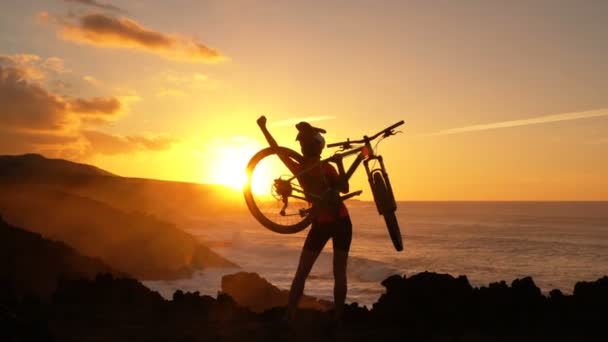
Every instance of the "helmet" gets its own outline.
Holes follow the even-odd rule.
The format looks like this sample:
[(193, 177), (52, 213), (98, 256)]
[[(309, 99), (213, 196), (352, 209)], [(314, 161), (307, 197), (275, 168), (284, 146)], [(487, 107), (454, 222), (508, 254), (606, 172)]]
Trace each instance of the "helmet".
[(322, 133), (326, 133), (326, 130), (311, 125), (307, 122), (301, 122), (295, 125), (298, 130), (298, 133), (296, 137), (296, 141), (300, 141), (304, 154), (309, 154), (306, 152), (310, 152), (310, 154), (315, 154), (320, 155), (322, 150), (325, 146), (325, 140), (321, 134)]

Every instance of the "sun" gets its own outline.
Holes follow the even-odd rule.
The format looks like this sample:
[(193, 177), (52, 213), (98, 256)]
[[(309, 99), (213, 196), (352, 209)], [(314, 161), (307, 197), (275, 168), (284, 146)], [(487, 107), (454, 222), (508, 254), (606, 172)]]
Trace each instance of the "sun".
[(247, 176), (245, 170), (246, 162), (244, 166), (239, 158), (233, 157), (218, 161), (216, 161), (216, 165), (214, 165), (214, 170), (211, 182), (217, 184), (221, 184), (237, 189), (241, 189), (245, 184), (247, 180)]
[(246, 167), (249, 160), (254, 153), (250, 148), (244, 147), (227, 146), (219, 149), (221, 150), (215, 152), (215, 157), (211, 164), (209, 164), (210, 178), (209, 180), (211, 183), (225, 185), (238, 190), (242, 189), (247, 181)]
[[(242, 190), (248, 179), (246, 168), (249, 161), (255, 153), (259, 151), (262, 147), (257, 143), (247, 140), (234, 138), (213, 142), (206, 152), (205, 164), (206, 176), (204, 176), (204, 182), (224, 185), (237, 190)], [(272, 181), (271, 170), (266, 167), (258, 168), (252, 178), (252, 191), (258, 194), (269, 193), (270, 185)]]

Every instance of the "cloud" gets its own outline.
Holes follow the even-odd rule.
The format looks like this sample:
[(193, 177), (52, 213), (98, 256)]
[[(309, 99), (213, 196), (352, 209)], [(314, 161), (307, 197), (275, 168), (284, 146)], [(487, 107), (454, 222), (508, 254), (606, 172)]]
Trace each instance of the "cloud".
[(18, 66), (22, 67), (28, 65), (30, 65), (41, 60), (40, 56), (32, 54), (16, 54), (12, 55), (0, 55), (0, 62), (6, 63), (10, 65)]
[(93, 123), (98, 124), (107, 122), (116, 119), (121, 112), (122, 104), (116, 97), (96, 97), (88, 99), (78, 98), (70, 100), (69, 105), (70, 109), (74, 112), (80, 114), (80, 118), (86, 123)]
[(85, 99), (79, 98), (73, 99), (70, 103), (72, 110), (78, 113), (90, 114), (111, 115), (119, 111), (121, 107), (121, 103), (117, 98), (113, 97), (94, 97), (96, 98)]
[(124, 17), (118, 18), (104, 14), (98, 13), (84, 15), (72, 21), (54, 17), (46, 12), (38, 13), (39, 22), (52, 22), (60, 27), (59, 34), (62, 39), (106, 48), (119, 48), (134, 49), (156, 54), (162, 57), (174, 60), (196, 62), (214, 63), (223, 61), (225, 57), (219, 52), (207, 46), (196, 39), (176, 34), (170, 34), (147, 28), (134, 20)]
[(150, 81), (153, 84), (157, 85), (156, 95), (159, 97), (169, 97), (180, 98), (191, 95), (199, 96), (201, 91), (216, 90), (224, 86), (223, 82), (198, 72), (180, 72), (172, 70), (168, 70), (160, 72), (152, 77)]
[(98, 124), (114, 120), (122, 113), (123, 103), (116, 97), (71, 98), (58, 95), (45, 88), (41, 84), (30, 81), (28, 71), (13, 67), (4, 67), (0, 65), (0, 104), (0, 121), (5, 128), (25, 130), (40, 130), (55, 131), (68, 129), (69, 127), (83, 123), (94, 123)]
[(517, 120), (505, 121), (493, 123), (467, 126), (466, 127), (454, 128), (428, 134), (425, 136), (434, 136), (456, 134), (471, 132), (513, 127), (534, 125), (541, 124), (575, 120), (599, 117), (608, 116), (608, 108), (587, 111), (573, 112), (542, 116), (532, 118)]
[(0, 116), (0, 122), (4, 128), (32, 130), (60, 130), (70, 122), (68, 103), (61, 97), (48, 91), (36, 83), (27, 82), (28, 75), (26, 71), (20, 69), (0, 66)]
[(19, 70), (27, 80), (32, 81), (41, 82), (47, 79), (49, 75), (54, 76), (71, 72), (71, 71), (65, 68), (64, 60), (58, 57), (51, 57), (44, 59), (37, 55), (31, 54), (16, 54), (12, 55), (0, 55), (0, 66), (11, 67)]
[(60, 74), (68, 72), (65, 67), (63, 59), (56, 57), (50, 57), (45, 60), (42, 64), (42, 68), (47, 71), (51, 71), (57, 74)]
[(95, 129), (96, 126), (115, 120), (124, 113), (129, 103), (139, 99), (135, 96), (114, 96), (83, 98), (58, 95), (32, 79), (27, 68), (31, 61), (41, 61), (42, 59), (34, 55), (22, 55), (10, 60), (21, 61), (8, 66), (0, 65), (0, 153), (17, 153), (36, 152), (64, 158), (79, 159), (96, 154), (108, 153), (112, 154), (148, 150), (162, 150), (170, 147), (176, 140), (166, 135), (151, 136), (147, 135), (120, 136), (100, 132)]
[(148, 137), (139, 135), (131, 136), (127, 136), (115, 135), (93, 130), (85, 130), (81, 132), (86, 139), (87, 139), (90, 145), (90, 152), (95, 154), (99, 153), (109, 155), (129, 153), (135, 152), (141, 150), (164, 150), (170, 148), (175, 141), (176, 140), (168, 136), (156, 136)]
[(48, 87), (49, 88), (54, 92), (64, 92), (74, 88), (73, 87), (72, 84), (63, 80), (59, 79), (55, 79), (55, 80), (50, 81)]
[(101, 81), (100, 81), (94, 77), (90, 75), (86, 75), (82, 77), (82, 81), (83, 80), (88, 83), (94, 86), (99, 86), (102, 84)]
[(308, 116), (310, 117), (305, 117), (295, 118), (284, 120), (276, 122), (269, 122), (269, 127), (276, 127), (281, 126), (294, 125), (302, 121), (311, 122), (328, 120), (335, 119), (335, 117), (333, 116)]
[(123, 13), (126, 13), (126, 11), (114, 5), (107, 3), (102, 3), (95, 0), (63, 0), (66, 2), (71, 3), (75, 3), (88, 6), (94, 7), (100, 9), (106, 10)]

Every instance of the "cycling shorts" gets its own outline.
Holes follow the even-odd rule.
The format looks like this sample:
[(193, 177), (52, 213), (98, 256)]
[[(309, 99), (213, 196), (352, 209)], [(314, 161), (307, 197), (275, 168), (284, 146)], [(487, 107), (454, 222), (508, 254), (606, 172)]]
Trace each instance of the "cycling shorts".
[(320, 252), (331, 237), (332, 240), (334, 251), (338, 250), (346, 252), (349, 251), (352, 238), (352, 224), (349, 216), (344, 217), (340, 217), (333, 221), (325, 222), (313, 221), (312, 226), (308, 234), (303, 248), (310, 251)]

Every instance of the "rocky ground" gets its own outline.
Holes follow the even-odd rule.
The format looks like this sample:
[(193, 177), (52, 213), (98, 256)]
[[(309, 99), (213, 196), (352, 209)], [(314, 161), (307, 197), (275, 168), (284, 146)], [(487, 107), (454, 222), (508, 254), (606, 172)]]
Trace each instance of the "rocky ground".
[[(562, 340), (574, 341), (589, 340), (605, 341), (606, 336), (605, 323), (608, 304), (608, 276), (593, 282), (579, 282), (572, 296), (553, 290), (549, 296), (543, 296), (531, 278), (517, 279), (510, 286), (503, 282), (480, 288), (472, 288), (466, 278), (434, 273), (421, 273), (411, 277), (391, 276), (383, 282), (387, 292), (370, 308), (361, 307), (355, 303), (346, 307), (344, 323), (340, 326), (331, 320), (331, 312), (302, 308), (295, 322), (288, 324), (283, 321), (284, 307), (280, 306), (257, 313), (238, 303), (229, 294), (223, 293), (215, 297), (177, 291), (171, 300), (166, 300), (133, 278), (115, 278), (110, 274), (99, 275), (94, 279), (62, 279), (52, 297), (47, 300), (34, 296), (19, 296), (10, 279), (4, 278), (0, 284), (0, 341), (244, 341), (321, 341), (340, 340), (344, 341), (409, 340), (452, 341), (515, 341)], [(260, 290), (258, 275), (241, 274), (241, 284), (251, 279), (251, 286), (263, 299), (264, 293), (271, 296), (274, 291)]]
[(302, 309), (294, 322), (288, 323), (283, 320), (288, 291), (278, 289), (257, 274), (241, 272), (223, 277), (222, 292), (215, 297), (177, 291), (171, 300), (166, 300), (137, 280), (116, 271), (98, 259), (83, 256), (65, 243), (44, 239), (41, 235), (9, 225), (0, 219), (0, 341), (334, 341), (381, 341), (385, 340), (442, 341), (601, 341), (607, 340), (608, 276), (592, 282), (577, 282), (572, 294), (565, 294), (555, 289), (545, 296), (529, 277), (514, 280), (510, 285), (503, 281), (478, 288), (471, 286), (466, 277), (426, 272), (407, 277), (394, 275), (381, 282), (387, 291), (370, 308), (351, 303), (345, 309), (344, 320), (339, 324), (332, 320), (331, 303), (309, 297), (302, 300)]

